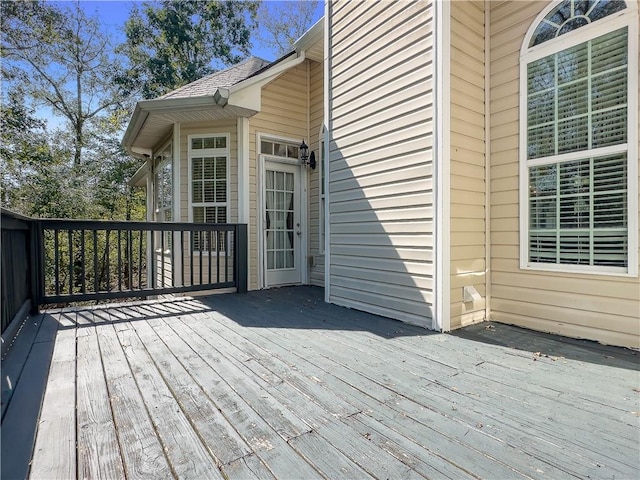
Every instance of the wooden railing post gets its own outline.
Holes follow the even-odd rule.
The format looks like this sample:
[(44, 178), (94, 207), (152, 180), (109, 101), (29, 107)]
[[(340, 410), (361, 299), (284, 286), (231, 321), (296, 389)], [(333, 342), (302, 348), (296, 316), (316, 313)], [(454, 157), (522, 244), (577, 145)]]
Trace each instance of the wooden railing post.
[(234, 263), (235, 275), (234, 275), (238, 293), (246, 293), (248, 288), (248, 268), (247, 249), (248, 245), (247, 224), (238, 224), (235, 229), (234, 254)]
[(31, 313), (35, 314), (39, 313), (39, 308), (43, 300), (44, 284), (44, 273), (43, 269), (44, 261), (44, 244), (42, 230), (40, 221), (34, 219), (29, 222), (30, 251), (31, 255), (30, 276), (31, 298)]

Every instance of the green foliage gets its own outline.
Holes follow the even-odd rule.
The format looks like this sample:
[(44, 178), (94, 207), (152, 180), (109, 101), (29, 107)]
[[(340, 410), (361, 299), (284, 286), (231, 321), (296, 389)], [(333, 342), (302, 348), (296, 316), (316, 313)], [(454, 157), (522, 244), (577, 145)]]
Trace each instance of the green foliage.
[(116, 80), (125, 95), (140, 95), (146, 99), (160, 96), (176, 88), (198, 79), (213, 71), (215, 61), (219, 66), (236, 63), (249, 54), (251, 32), (255, 29), (255, 21), (258, 5), (257, 1), (183, 0), (164, 0), (160, 2), (144, 3), (141, 8), (135, 5), (125, 26), (126, 42), (118, 48), (118, 52), (124, 53), (129, 60), (129, 65)]
[(55, 115), (64, 118), (71, 134), (70, 139), (73, 148), (75, 165), (80, 165), (91, 131), (103, 116), (118, 115), (119, 110), (127, 109), (126, 98), (121, 96), (113, 80), (121, 65), (121, 59), (114, 55), (108, 33), (102, 29), (96, 18), (88, 17), (78, 3), (70, 7), (60, 4), (38, 1), (34, 2), (2, 2), (2, 71), (3, 79), (12, 89), (20, 88), (25, 97), (36, 106), (49, 108)]
[[(119, 143), (123, 128), (130, 115), (132, 101), (119, 95), (113, 80), (115, 72), (120, 71), (120, 58), (113, 53), (108, 34), (102, 30), (97, 20), (86, 15), (79, 4), (68, 6), (39, 1), (2, 2), (2, 57), (3, 100), (0, 110), (0, 163), (2, 167), (2, 184), (3, 206), (30, 216), (53, 218), (81, 218), (144, 219), (144, 194), (128, 187), (127, 182), (139, 162), (125, 153)], [(66, 122), (53, 130), (35, 115), (36, 107), (47, 107)]]
[(314, 14), (318, 5), (318, 1), (299, 0), (292, 2), (266, 2), (262, 4), (259, 9), (259, 14), (261, 30), (258, 37), (260, 41), (263, 45), (274, 49), (281, 55), (292, 51), (294, 42), (302, 36), (312, 25)]

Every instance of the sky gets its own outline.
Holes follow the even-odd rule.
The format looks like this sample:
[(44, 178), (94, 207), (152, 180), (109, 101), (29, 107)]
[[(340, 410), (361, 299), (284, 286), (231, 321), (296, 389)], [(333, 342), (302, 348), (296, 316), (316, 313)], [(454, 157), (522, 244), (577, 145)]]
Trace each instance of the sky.
[[(123, 28), (124, 24), (128, 17), (130, 9), (137, 0), (81, 0), (80, 3), (88, 14), (96, 13), (104, 25), (115, 35), (121, 36), (124, 41)], [(277, 52), (262, 46), (254, 39), (251, 54), (258, 57), (268, 60), (274, 60), (278, 58)], [(320, 0), (314, 16), (313, 23), (320, 19), (324, 13), (324, 2)], [(273, 5), (279, 3), (287, 3), (287, 2), (268, 0), (262, 0), (269, 5)], [(142, 2), (138, 0), (138, 4)]]

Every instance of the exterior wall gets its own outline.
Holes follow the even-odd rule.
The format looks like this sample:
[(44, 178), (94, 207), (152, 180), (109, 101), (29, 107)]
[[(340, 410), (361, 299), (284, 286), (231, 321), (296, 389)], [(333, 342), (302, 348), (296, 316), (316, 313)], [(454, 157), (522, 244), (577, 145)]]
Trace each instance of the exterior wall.
[(525, 271), (519, 269), (518, 168), (518, 137), (519, 51), (526, 32), (536, 17), (548, 3), (507, 1), (493, 3), (491, 7), (491, 196), (492, 279), (492, 319), (498, 321), (569, 336), (587, 338), (611, 344), (640, 347), (640, 327), (638, 321), (640, 302), (640, 283), (638, 278)]
[[(480, 1), (451, 2), (451, 60), (450, 64), (451, 118), (450, 200), (451, 204), (450, 216), (451, 329), (485, 320), (485, 284), (486, 280), (485, 221), (485, 159), (484, 16), (484, 2)], [(475, 301), (464, 302), (463, 287), (473, 287), (481, 297)]]
[(259, 289), (258, 266), (258, 243), (257, 226), (258, 204), (258, 167), (257, 156), (259, 149), (256, 143), (258, 133), (301, 140), (310, 138), (308, 112), (309, 101), (308, 90), (309, 75), (307, 61), (288, 71), (264, 87), (262, 91), (261, 111), (249, 119), (250, 194), (250, 223), (249, 230), (250, 258), (249, 289)]
[(331, 302), (421, 325), (431, 327), (434, 285), (434, 257), (432, 168), (434, 80), (434, 8), (432, 2), (393, 2), (335, 1), (328, 4), (329, 55), (330, 61), (329, 163), (330, 225), (329, 288), (328, 297)]
[[(310, 270), (309, 283), (315, 285), (324, 287), (324, 252), (320, 236), (320, 197), (322, 176), (319, 166), (314, 170), (308, 170), (310, 174), (309, 183), (309, 250), (308, 254), (313, 260)], [(323, 120), (323, 64), (312, 61), (309, 65), (309, 101), (310, 105), (309, 116), (309, 141), (310, 151), (315, 151), (317, 163), (320, 158), (319, 135)]]

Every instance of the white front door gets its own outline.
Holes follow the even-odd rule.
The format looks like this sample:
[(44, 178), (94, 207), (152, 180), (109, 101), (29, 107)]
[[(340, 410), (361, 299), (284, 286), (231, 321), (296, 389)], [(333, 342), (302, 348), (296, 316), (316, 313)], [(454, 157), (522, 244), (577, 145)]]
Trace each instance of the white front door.
[(265, 287), (301, 283), (302, 263), (302, 236), (300, 190), (300, 167), (297, 165), (265, 161), (265, 168), (263, 214), (264, 227), (263, 246), (265, 269)]

